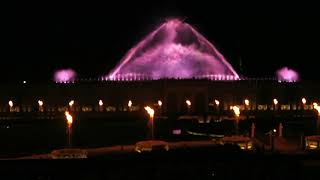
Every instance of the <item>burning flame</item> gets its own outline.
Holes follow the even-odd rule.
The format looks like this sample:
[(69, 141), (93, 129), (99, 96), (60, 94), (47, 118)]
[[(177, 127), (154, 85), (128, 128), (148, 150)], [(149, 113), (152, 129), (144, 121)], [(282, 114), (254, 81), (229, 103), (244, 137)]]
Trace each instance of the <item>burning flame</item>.
[(320, 105), (319, 107), (317, 103), (313, 103), (314, 109), (317, 110), (319, 117), (320, 115)]
[(13, 107), (13, 101), (10, 100), (8, 104), (9, 104), (10, 107)]
[(241, 116), (240, 115), (240, 108), (237, 106), (233, 106), (232, 109), (237, 117)]
[(130, 99), (128, 102), (128, 107), (131, 107), (132, 105), (132, 101)]
[(162, 107), (160, 106), (162, 106), (162, 101), (160, 100), (158, 100), (158, 106)]
[(191, 101), (190, 100), (186, 100), (186, 104), (189, 106), (191, 106)]
[(73, 118), (68, 111), (65, 111), (66, 121), (67, 119), (67, 124), (70, 126), (73, 122)]
[(42, 100), (38, 100), (38, 102), (39, 106), (43, 106), (43, 101)]
[(273, 102), (276, 106), (278, 104), (278, 100), (277, 99), (273, 99)]
[(215, 100), (215, 103), (218, 107), (220, 103), (218, 100)]
[(99, 100), (99, 106), (103, 106), (103, 101), (101, 100)]
[(244, 101), (246, 106), (249, 106), (250, 103), (248, 99), (244, 99), (246, 100)]
[(147, 106), (143, 108), (147, 111), (148, 115), (149, 113), (150, 118), (153, 118), (154, 116), (154, 111), (151, 107)]
[(74, 105), (74, 100), (71, 100), (69, 103), (69, 105), (70, 107)]
[(306, 99), (305, 98), (301, 98), (303, 99), (301, 100), (303, 104), (306, 104)]

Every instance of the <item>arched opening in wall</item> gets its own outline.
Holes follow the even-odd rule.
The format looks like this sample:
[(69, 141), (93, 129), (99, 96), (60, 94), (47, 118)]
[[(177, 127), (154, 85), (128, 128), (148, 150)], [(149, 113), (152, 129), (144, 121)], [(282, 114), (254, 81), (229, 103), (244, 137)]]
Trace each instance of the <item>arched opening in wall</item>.
[(206, 98), (204, 94), (205, 93), (197, 93), (195, 97), (195, 112), (198, 114), (202, 114), (206, 112), (207, 107)]
[(178, 101), (177, 94), (175, 93), (169, 93), (167, 97), (167, 112), (170, 114), (179, 112), (178, 111)]
[(273, 97), (271, 97), (271, 92), (270, 94), (271, 90), (268, 88), (261, 88), (258, 95), (257, 100), (258, 104), (269, 104), (273, 103), (271, 102)]

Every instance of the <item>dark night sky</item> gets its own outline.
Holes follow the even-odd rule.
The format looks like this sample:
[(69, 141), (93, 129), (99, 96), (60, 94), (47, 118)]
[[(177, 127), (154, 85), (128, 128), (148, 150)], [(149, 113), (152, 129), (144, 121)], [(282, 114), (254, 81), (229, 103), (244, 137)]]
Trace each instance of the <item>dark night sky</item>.
[[(239, 70), (239, 58), (241, 57), (243, 65), (243, 75), (254, 77), (269, 77), (274, 75), (275, 70), (283, 66), (288, 66), (298, 71), (303, 79), (314, 79), (314, 75), (318, 73), (320, 41), (320, 13), (310, 6), (280, 4), (253, 4), (254, 8), (243, 4), (202, 3), (198, 1), (193, 3), (165, 2), (151, 4), (134, 2), (129, 4), (125, 1), (118, 1), (117, 4), (76, 3), (72, 4), (17, 4), (6, 13), (4, 22), (5, 36), (0, 74), (4, 77), (1, 81), (41, 81), (50, 80), (55, 69), (71, 67), (76, 70), (80, 77), (94, 77), (109, 72), (127, 51), (131, 47), (168, 17), (179, 17), (197, 28), (208, 40), (212, 42), (229, 61), (238, 72)], [(12, 75), (7, 75), (10, 70)]]

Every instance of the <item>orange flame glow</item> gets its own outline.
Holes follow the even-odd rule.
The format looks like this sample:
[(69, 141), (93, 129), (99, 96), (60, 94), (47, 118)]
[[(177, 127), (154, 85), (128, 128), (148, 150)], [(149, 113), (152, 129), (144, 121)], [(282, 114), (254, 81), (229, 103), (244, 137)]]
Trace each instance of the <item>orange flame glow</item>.
[(149, 113), (150, 118), (153, 118), (154, 116), (154, 109), (150, 108), (152, 107), (147, 106), (143, 108), (147, 111), (148, 115)]
[(186, 100), (186, 104), (189, 106), (191, 106), (191, 101), (190, 100)]
[(232, 109), (237, 117), (241, 116), (240, 115), (240, 108), (237, 106), (233, 106)]
[(67, 124), (70, 126), (73, 122), (73, 118), (68, 111), (65, 111), (66, 121), (67, 119)]

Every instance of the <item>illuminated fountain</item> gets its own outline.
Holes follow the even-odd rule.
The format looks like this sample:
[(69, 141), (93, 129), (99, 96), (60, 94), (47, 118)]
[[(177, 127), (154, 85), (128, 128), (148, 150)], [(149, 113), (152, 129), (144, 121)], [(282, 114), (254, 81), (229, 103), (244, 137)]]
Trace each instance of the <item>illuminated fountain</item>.
[(276, 72), (278, 81), (281, 82), (295, 82), (299, 80), (299, 74), (295, 71), (291, 69), (288, 68), (288, 67), (284, 67), (280, 69)]
[(145, 37), (144, 39), (131, 49), (130, 49), (120, 62), (103, 80), (131, 81), (142, 80), (152, 80), (168, 78), (181, 79), (189, 79), (193, 78), (198, 79), (223, 80), (239, 80), (239, 76), (232, 67), (211, 43), (190, 25), (177, 19), (173, 19), (164, 23), (154, 31)]
[(76, 75), (77, 75), (75, 71), (71, 69), (60, 69), (62, 70), (57, 70), (54, 74), (54, 81), (57, 83), (69, 83), (75, 81), (76, 77)]

